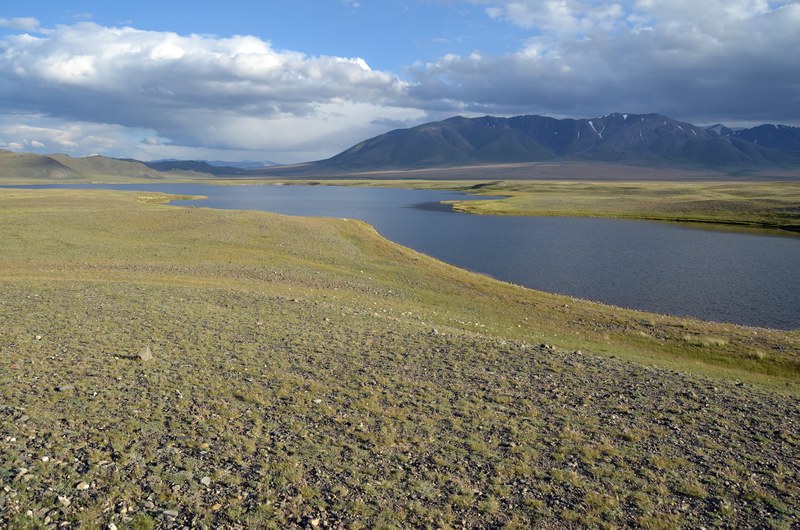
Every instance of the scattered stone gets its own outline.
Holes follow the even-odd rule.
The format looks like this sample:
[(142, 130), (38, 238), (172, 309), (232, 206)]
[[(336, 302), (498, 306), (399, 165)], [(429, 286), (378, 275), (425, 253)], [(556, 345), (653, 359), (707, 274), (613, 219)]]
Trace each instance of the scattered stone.
[(218, 503), (214, 504), (211, 509), (213, 510), (211, 511), (218, 511), (222, 508), (222, 504)]
[(140, 349), (138, 353), (138, 357), (142, 362), (146, 362), (152, 360), (153, 356), (151, 350), (149, 346), (145, 346)]
[(145, 509), (151, 510), (155, 508), (155, 504), (152, 501), (148, 500), (146, 501), (145, 501), (143, 505)]
[(312, 400), (314, 401), (312, 402), (316, 404), (321, 404), (322, 402), (322, 400), (317, 398), (317, 399)]
[(172, 518), (176, 518), (179, 516), (179, 512), (176, 510), (163, 510), (163, 514), (167, 516)]
[(61, 385), (57, 387), (56, 386), (56, 391), (63, 392), (64, 392), (75, 389), (73, 385), (66, 384), (68, 385)]
[(320, 518), (316, 518), (309, 521), (311, 522), (311, 526), (316, 528), (317, 527), (320, 525), (321, 521), (321, 519)]
[(82, 481), (76, 485), (76, 489), (79, 490), (88, 490), (90, 486), (87, 482), (83, 481)]
[(109, 523), (108, 528), (108, 530), (117, 530), (117, 526), (112, 522), (113, 523)]
[(43, 456), (42, 458), (41, 456), (41, 461), (45, 463), (49, 462), (50, 458), (47, 456)]
[(209, 476), (205, 476), (199, 481), (205, 486), (209, 486), (211, 483), (211, 479)]
[(42, 340), (43, 337), (40, 335), (36, 335), (35, 338), (37, 341)]

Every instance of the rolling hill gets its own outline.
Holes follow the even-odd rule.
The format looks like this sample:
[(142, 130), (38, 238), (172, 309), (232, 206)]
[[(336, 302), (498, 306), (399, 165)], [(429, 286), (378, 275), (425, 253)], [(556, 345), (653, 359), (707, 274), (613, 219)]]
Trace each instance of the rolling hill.
[(8, 183), (33, 180), (75, 182), (99, 180), (108, 181), (160, 180), (164, 178), (159, 172), (138, 161), (132, 160), (122, 160), (100, 156), (92, 156), (81, 158), (74, 158), (64, 154), (44, 155), (6, 151), (0, 150), (0, 181)]
[(38, 155), (30, 153), (21, 153), (4, 150), (0, 150), (0, 179), (4, 180), (13, 179), (58, 180), (68, 180), (80, 178), (78, 172), (51, 157)]

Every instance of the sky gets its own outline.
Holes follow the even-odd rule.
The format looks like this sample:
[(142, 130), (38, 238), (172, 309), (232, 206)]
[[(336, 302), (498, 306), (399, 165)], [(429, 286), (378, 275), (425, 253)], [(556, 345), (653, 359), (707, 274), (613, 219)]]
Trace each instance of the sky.
[(658, 113), (700, 125), (720, 123), (735, 127), (769, 123), (800, 125), (800, 0), (621, 0), (616, 3), (578, 0), (311, 0), (199, 2), (171, 1), (110, 2), (93, 0), (25, 1), (0, 5), (0, 149), (85, 156), (94, 154), (150, 160), (168, 158), (293, 163), (327, 158), (363, 140), (388, 131), (454, 116), (541, 114), (554, 117), (588, 118), (614, 113)]

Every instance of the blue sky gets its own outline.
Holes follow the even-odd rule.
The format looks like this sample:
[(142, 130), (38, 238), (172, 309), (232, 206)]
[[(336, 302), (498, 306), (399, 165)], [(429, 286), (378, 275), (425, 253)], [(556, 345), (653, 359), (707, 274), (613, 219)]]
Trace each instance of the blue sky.
[(255, 35), (272, 42), (275, 48), (301, 51), (310, 55), (331, 55), (364, 58), (373, 68), (397, 71), (417, 61), (430, 61), (449, 53), (468, 53), (477, 49), (496, 54), (513, 52), (529, 32), (486, 16), (484, 5), (463, 3), (456, 5), (451, 2), (430, 0), (418, 1), (389, 0), (350, 2), (338, 0), (286, 0), (277, 2), (245, 1), (205, 3), (199, 6), (197, 2), (173, 1), (156, 3), (136, 2), (59, 1), (22, 3), (2, 9), (1, 17), (9, 18), (35, 17), (45, 27), (90, 20), (105, 26), (131, 26), (143, 29), (187, 34), (196, 33), (220, 36)]
[(0, 7), (0, 148), (38, 152), (64, 152), (74, 156), (97, 154), (145, 159), (188, 158), (297, 162), (328, 157), (365, 138), (390, 130), (456, 115), (544, 114), (559, 117), (591, 117), (616, 112), (660, 112), (692, 123), (741, 125), (771, 122), (800, 123), (800, 0), (621, 0), (615, 3), (590, 0), (304, 0), (273, 2), (236, 1), (207, 3), (179, 1), (145, 2), (33, 1)]

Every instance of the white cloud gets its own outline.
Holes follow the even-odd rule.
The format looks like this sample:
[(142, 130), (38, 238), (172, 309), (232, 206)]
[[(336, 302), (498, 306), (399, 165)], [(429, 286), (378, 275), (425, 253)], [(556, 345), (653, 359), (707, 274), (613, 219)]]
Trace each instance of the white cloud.
[[(273, 49), (270, 43), (254, 36), (217, 37), (105, 27), (89, 22), (81, 22), (74, 25), (56, 27), (43, 36), (13, 35), (0, 39), (0, 98), (13, 103), (10, 112), (42, 114), (51, 118), (151, 130), (155, 137), (167, 137), (182, 146), (239, 149), (268, 149), (300, 147), (307, 152), (315, 152), (310, 144), (332, 129), (372, 130), (371, 121), (399, 112), (403, 118), (422, 114), (418, 110), (397, 108), (407, 85), (392, 73), (372, 70), (363, 59), (326, 56), (311, 57), (298, 52)], [(290, 146), (284, 139), (293, 137), (297, 143)], [(337, 150), (349, 145), (325, 146)], [(332, 153), (316, 150), (321, 157)]]
[(0, 27), (6, 27), (17, 30), (32, 32), (41, 32), (40, 22), (36, 18), (28, 17), (22, 17), (20, 18), (0, 18)]

